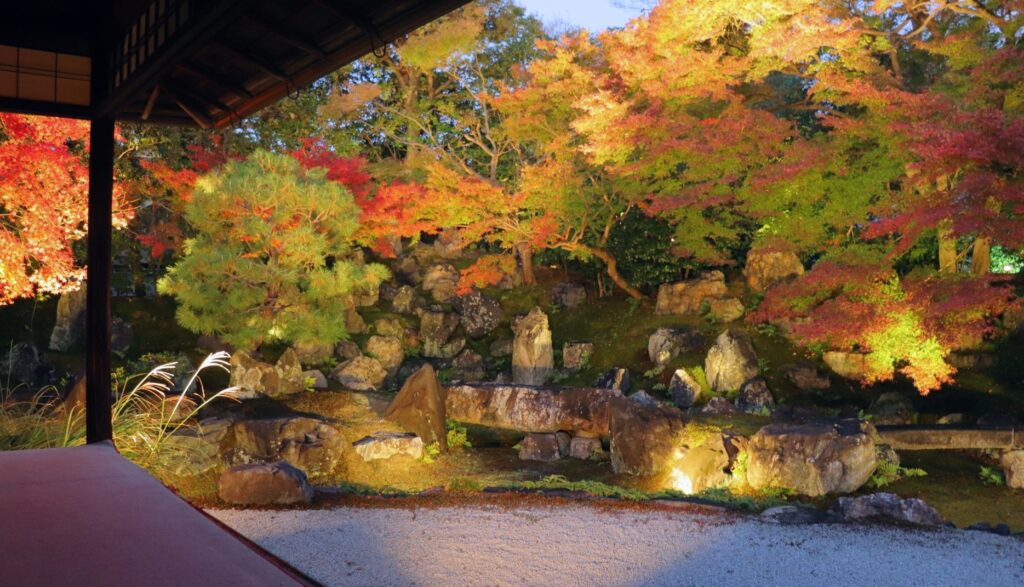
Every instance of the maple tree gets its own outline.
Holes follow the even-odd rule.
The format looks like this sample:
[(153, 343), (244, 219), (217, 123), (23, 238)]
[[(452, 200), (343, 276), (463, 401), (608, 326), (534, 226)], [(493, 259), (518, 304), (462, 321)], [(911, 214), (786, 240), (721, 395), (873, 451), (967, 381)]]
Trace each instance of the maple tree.
[[(89, 127), (87, 122), (55, 118), (28, 116), (3, 113), (0, 117), (0, 306), (21, 298), (44, 294), (57, 294), (78, 288), (85, 277), (85, 268), (75, 254), (74, 245), (87, 235), (88, 187), (88, 171), (87, 162)], [(113, 227), (122, 229), (133, 215), (120, 184), (115, 182)]]

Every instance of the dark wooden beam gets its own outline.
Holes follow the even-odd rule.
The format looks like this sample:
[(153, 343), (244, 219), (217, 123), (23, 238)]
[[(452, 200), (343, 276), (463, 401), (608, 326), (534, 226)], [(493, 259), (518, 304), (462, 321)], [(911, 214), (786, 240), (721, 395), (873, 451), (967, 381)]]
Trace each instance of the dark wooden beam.
[(218, 99), (209, 97), (194, 91), (186, 89), (171, 81), (165, 81), (163, 85), (175, 95), (184, 97), (196, 104), (203, 107), (205, 111), (218, 110), (226, 114), (230, 114), (232, 110), (230, 106), (222, 102)]
[(111, 401), (111, 343), (110, 339), (111, 317), (112, 215), (114, 157), (114, 121), (110, 117), (91, 121), (90, 133), (87, 255), (86, 314), (86, 435), (88, 444), (112, 440)]
[[(98, 117), (116, 117), (123, 107), (145, 89), (158, 82), (178, 64), (212, 38), (234, 19), (244, 12), (251, 0), (205, 0), (201, 2), (191, 2), (194, 11), (187, 23), (182, 27), (153, 55), (118, 87), (103, 92), (102, 100), (94, 101), (94, 115)], [(110, 66), (112, 54), (109, 50), (101, 54), (94, 54), (94, 61), (100, 61)], [(112, 72), (106, 72), (107, 77)]]
[(203, 80), (243, 99), (251, 99), (255, 97), (254, 94), (240, 84), (226, 78), (202, 65), (188, 62), (182, 62), (176, 65), (182, 70)]
[(253, 56), (250, 52), (230, 46), (222, 42), (216, 42), (215, 45), (219, 50), (230, 54), (237, 59), (246, 63), (262, 71), (266, 74), (282, 82), (289, 81), (289, 74), (273, 64), (268, 63), (257, 57)]
[(337, 0), (314, 0), (315, 3), (327, 9), (343, 20), (356, 27), (381, 44), (385, 44), (381, 34), (377, 27), (367, 18), (358, 11), (353, 9), (346, 3), (340, 2)]
[(247, 18), (269, 31), (275, 36), (296, 48), (319, 59), (325, 58), (326, 54), (319, 46), (300, 37), (294, 32), (287, 29), (283, 26), (275, 23), (250, 13)]
[(172, 100), (187, 114), (193, 119), (200, 128), (207, 129), (213, 127), (213, 122), (204, 108), (186, 96), (178, 94), (167, 86), (164, 89), (165, 94)]
[(6, 97), (0, 97), (0, 111), (6, 112), (50, 116), (57, 116), (66, 118), (87, 119), (91, 118), (91, 110), (89, 106), (57, 103)]
[(151, 115), (157, 99), (159, 97), (160, 89), (160, 85), (158, 84), (153, 87), (147, 100), (141, 115), (141, 119), (145, 121), (149, 119)]

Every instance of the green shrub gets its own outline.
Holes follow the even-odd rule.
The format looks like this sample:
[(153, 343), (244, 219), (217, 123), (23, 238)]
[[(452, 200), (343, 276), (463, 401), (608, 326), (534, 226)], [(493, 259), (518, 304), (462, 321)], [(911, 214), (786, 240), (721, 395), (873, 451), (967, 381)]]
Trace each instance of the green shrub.
[(982, 481), (984, 483), (990, 485), (1004, 486), (1006, 483), (1004, 473), (998, 468), (984, 465), (980, 467), (978, 476)]

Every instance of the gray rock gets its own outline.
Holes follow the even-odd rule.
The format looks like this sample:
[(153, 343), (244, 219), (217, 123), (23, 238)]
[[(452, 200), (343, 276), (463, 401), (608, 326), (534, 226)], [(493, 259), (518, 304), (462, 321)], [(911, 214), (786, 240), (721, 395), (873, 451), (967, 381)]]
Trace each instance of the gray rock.
[(497, 358), (510, 356), (512, 354), (513, 344), (513, 339), (503, 338), (493, 341), (489, 347), (490, 355)]
[(513, 343), (512, 362), (513, 381), (524, 385), (543, 385), (553, 373), (554, 363), (551, 332), (548, 326), (548, 316), (536, 306), (526, 316), (516, 320), (513, 329), (515, 335)]
[(318, 369), (303, 371), (302, 375), (305, 381), (312, 382), (311, 388), (315, 389), (326, 389), (328, 386), (328, 381), (323, 372)]
[(938, 418), (936, 421), (936, 424), (941, 425), (956, 425), (964, 423), (965, 419), (963, 413), (951, 413)]
[(336, 357), (346, 360), (354, 358), (362, 355), (362, 351), (355, 342), (345, 340), (340, 342), (335, 346), (334, 353)]
[(32, 343), (22, 342), (12, 346), (0, 364), (0, 381), (33, 385), (44, 382), (45, 377), (45, 368), (42, 355)]
[(761, 513), (760, 518), (766, 522), (783, 525), (800, 525), (826, 523), (837, 521), (837, 517), (817, 508), (808, 506), (788, 505), (784, 505), (766, 509)]
[(420, 311), (420, 337), (423, 349), (423, 356), (431, 358), (453, 358), (465, 347), (465, 338), (455, 335), (460, 323), (460, 318), (457, 314), (444, 312), (438, 309)]
[(701, 409), (701, 413), (712, 415), (722, 415), (731, 414), (736, 412), (736, 407), (724, 397), (718, 396), (709, 398), (709, 399)]
[(456, 297), (453, 303), (455, 310), (461, 317), (461, 323), (467, 335), (473, 339), (481, 338), (492, 332), (505, 319), (500, 302), (492, 298), (484, 296), (478, 292), (474, 291), (468, 294)]
[(749, 286), (756, 291), (763, 291), (773, 285), (796, 278), (804, 273), (804, 268), (802, 263), (795, 253), (788, 250), (777, 248), (764, 247), (754, 249), (748, 252), (746, 265), (744, 271)]
[(57, 305), (56, 323), (52, 331), (48, 349), (61, 352), (67, 352), (84, 338), (85, 328), (86, 283), (83, 281), (77, 290), (67, 292), (61, 295)]
[(677, 406), (684, 409), (692, 406), (700, 396), (702, 391), (700, 384), (690, 374), (686, 369), (678, 369), (674, 372), (670, 381), (668, 389), (673, 402)]
[(338, 365), (331, 373), (331, 377), (340, 383), (344, 388), (356, 391), (374, 391), (380, 388), (387, 378), (388, 373), (379, 360), (371, 357), (360, 356), (346, 361)]
[(1000, 457), (1000, 465), (1003, 470), (1006, 483), (1008, 487), (1018, 489), (1024, 489), (1024, 450), (1011, 450), (1003, 453)]
[(250, 399), (258, 396), (279, 397), (301, 392), (306, 388), (302, 367), (294, 351), (288, 348), (274, 365), (256, 360), (247, 353), (240, 351), (231, 356), (231, 368), (230, 385), (239, 389), (236, 397)]
[(769, 412), (775, 409), (775, 402), (764, 378), (758, 377), (744, 383), (735, 399), (735, 406), (739, 411), (749, 413), (762, 413), (767, 410)]
[(423, 457), (423, 441), (413, 433), (379, 432), (363, 438), (352, 444), (356, 451), (364, 461), (385, 460), (401, 455), (417, 459)]
[(748, 335), (742, 331), (729, 329), (723, 332), (718, 337), (714, 346), (709, 350), (705, 363), (705, 371), (709, 386), (716, 391), (723, 392), (737, 390), (747, 381), (759, 375), (760, 371), (757, 356)]
[(457, 287), (460, 277), (459, 271), (451, 265), (447, 264), (442, 264), (429, 267), (424, 274), (423, 280), (421, 285), (424, 291), (430, 294), (433, 300), (438, 303), (447, 303), (452, 301), (455, 296)]
[(568, 430), (583, 436), (599, 436), (608, 434), (610, 418), (614, 403), (623, 399), (621, 393), (615, 390), (587, 388), (569, 388), (547, 389), (523, 385), (489, 384), (460, 384), (448, 386), (446, 392), (446, 407), (447, 417), (458, 422), (525, 432), (554, 432)]
[(406, 314), (412, 314), (417, 306), (416, 301), (416, 291), (412, 286), (404, 285), (398, 288), (392, 300), (392, 307), (395, 312)]
[(462, 382), (479, 382), (485, 380), (487, 375), (486, 370), (486, 365), (482, 357), (477, 353), (470, 349), (464, 349), (452, 362), (452, 366), (455, 379)]
[(586, 302), (587, 296), (586, 289), (581, 285), (574, 283), (566, 282), (562, 282), (555, 285), (552, 289), (552, 301), (558, 308), (569, 309), (575, 308)]
[(695, 315), (699, 313), (703, 304), (711, 300), (725, 297), (728, 292), (723, 272), (718, 271), (711, 271), (701, 274), (698, 278), (671, 284), (662, 284), (658, 290), (655, 312), (659, 314), (686, 314)]
[(869, 423), (847, 420), (832, 424), (772, 424), (764, 427), (751, 437), (748, 447), (747, 483), (754, 488), (787, 488), (799, 494), (815, 497), (836, 493), (847, 493), (858, 490), (871, 476), (877, 465), (877, 453), (873, 439), (875, 432)]
[(593, 343), (585, 342), (567, 342), (563, 344), (562, 359), (563, 367), (568, 370), (573, 371), (577, 371), (586, 367), (589, 363), (590, 359), (593, 355), (594, 347)]
[(915, 498), (903, 498), (891, 493), (875, 493), (868, 495), (853, 497), (840, 497), (832, 508), (832, 512), (849, 521), (876, 520), (884, 520), (920, 526), (943, 526), (946, 522), (937, 511), (923, 500)]
[(603, 455), (603, 450), (600, 438), (589, 438), (576, 436), (571, 439), (568, 453), (571, 458), (586, 460), (594, 459)]
[(397, 373), (405, 357), (402, 342), (399, 338), (392, 336), (373, 335), (367, 341), (365, 345), (365, 350), (367, 355), (377, 359), (387, 372), (388, 378), (393, 378)]
[(902, 425), (915, 423), (916, 415), (912, 402), (897, 392), (882, 393), (869, 407), (867, 413), (871, 415), (872, 423), (878, 425)]
[(223, 472), (218, 480), (218, 494), (221, 500), (229, 504), (238, 505), (284, 505), (298, 503), (311, 503), (314, 492), (302, 471), (286, 463), (279, 462), (268, 464), (252, 464), (235, 466)]
[(594, 386), (601, 389), (613, 389), (625, 392), (629, 390), (631, 381), (629, 371), (624, 368), (615, 367), (599, 377)]
[(663, 327), (656, 330), (648, 339), (648, 354), (651, 362), (660, 367), (667, 366), (681, 354), (693, 350), (703, 343), (703, 338), (695, 328), (669, 328)]
[(520, 443), (519, 460), (550, 462), (558, 460), (564, 456), (561, 447), (561, 443), (556, 433), (528, 433)]
[(657, 407), (660, 403), (645, 390), (640, 390), (628, 396), (628, 399), (640, 405), (651, 407)]
[(134, 330), (131, 323), (119, 317), (114, 317), (111, 322), (111, 350), (115, 353), (123, 355), (130, 349), (134, 341)]

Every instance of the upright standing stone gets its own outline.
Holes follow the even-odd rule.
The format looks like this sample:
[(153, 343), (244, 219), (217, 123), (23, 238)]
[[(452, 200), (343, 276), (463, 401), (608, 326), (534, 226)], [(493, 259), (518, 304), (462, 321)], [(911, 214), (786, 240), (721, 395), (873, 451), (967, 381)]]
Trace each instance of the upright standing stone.
[(543, 385), (553, 372), (554, 364), (552, 341), (552, 336), (548, 324), (548, 316), (536, 306), (530, 313), (516, 322), (513, 328), (515, 335), (513, 346), (513, 354), (512, 369), (514, 382), (527, 385)]
[(722, 392), (737, 390), (746, 382), (760, 373), (757, 357), (749, 337), (744, 332), (736, 330), (726, 330), (719, 335), (714, 346), (710, 349), (705, 362), (705, 371), (708, 383), (712, 389)]
[(400, 425), (404, 429), (415, 434), (428, 444), (437, 442), (442, 451), (447, 451), (446, 413), (445, 396), (433, 368), (428, 362), (406, 380), (398, 394), (387, 408), (384, 417)]
[(78, 290), (62, 294), (58, 302), (56, 323), (53, 329), (49, 343), (49, 349), (61, 352), (66, 352), (83, 337), (85, 328), (85, 313), (86, 292), (85, 281)]

